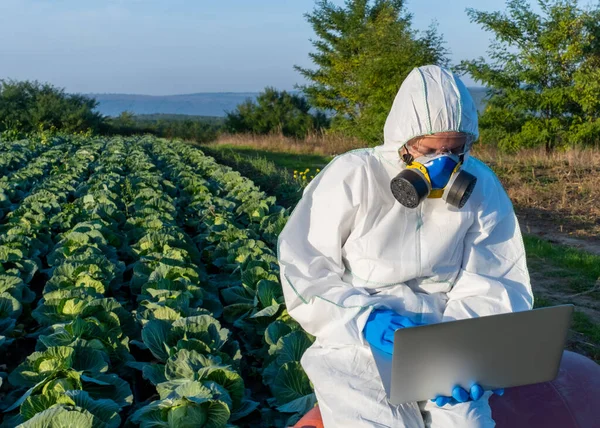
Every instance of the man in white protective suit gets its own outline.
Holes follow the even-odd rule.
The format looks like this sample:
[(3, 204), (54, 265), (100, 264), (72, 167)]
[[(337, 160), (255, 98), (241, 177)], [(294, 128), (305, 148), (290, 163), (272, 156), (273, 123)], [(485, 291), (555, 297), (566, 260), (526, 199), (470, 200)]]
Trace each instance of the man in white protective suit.
[[(488, 401), (492, 391), (452, 400), (416, 402), (400, 405), (389, 404), (369, 347), (379, 340), (391, 347), (390, 332), (402, 325), (427, 324), (532, 309), (533, 299), (521, 233), (511, 202), (495, 174), (479, 160), (468, 156), (471, 146), (478, 136), (478, 120), (476, 107), (465, 85), (449, 70), (436, 66), (414, 68), (401, 85), (385, 124), (383, 146), (352, 151), (336, 157), (306, 188), (301, 199), (279, 237), (278, 252), (284, 296), (289, 314), (317, 340), (303, 355), (301, 363), (314, 386), (325, 428), (394, 427), (495, 427)], [(386, 333), (386, 320), (396, 320)], [(366, 339), (366, 330), (376, 333)]]

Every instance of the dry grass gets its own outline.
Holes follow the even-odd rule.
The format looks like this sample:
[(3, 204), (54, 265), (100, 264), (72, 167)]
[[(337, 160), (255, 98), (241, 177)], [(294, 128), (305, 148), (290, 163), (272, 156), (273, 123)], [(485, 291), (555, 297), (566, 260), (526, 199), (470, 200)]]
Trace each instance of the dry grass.
[(488, 147), (476, 147), (472, 153), (489, 165), (499, 177), (521, 216), (522, 220), (528, 220), (534, 227), (551, 228), (550, 232), (565, 233), (581, 237), (596, 239), (600, 238), (600, 198), (598, 198), (598, 184), (600, 180), (600, 149), (572, 149), (547, 155), (543, 150), (525, 150), (516, 154), (506, 154)]
[(263, 135), (241, 134), (225, 134), (220, 136), (216, 142), (211, 144), (219, 145), (242, 146), (249, 146), (257, 149), (278, 152), (282, 152), (298, 154), (315, 154), (327, 156), (332, 156), (343, 153), (356, 148), (364, 147), (365, 143), (360, 140), (334, 135), (313, 134), (303, 140), (299, 140), (286, 137), (282, 135)]

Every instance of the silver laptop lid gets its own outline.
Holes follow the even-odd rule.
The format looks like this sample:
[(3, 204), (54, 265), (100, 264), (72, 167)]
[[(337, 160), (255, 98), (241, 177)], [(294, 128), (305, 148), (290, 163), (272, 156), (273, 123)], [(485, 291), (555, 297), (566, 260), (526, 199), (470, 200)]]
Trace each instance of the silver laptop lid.
[(453, 386), (460, 385), (467, 389), (474, 383), (478, 383), (485, 389), (503, 388), (549, 381), (556, 378), (574, 305), (561, 305), (521, 312), (510, 313), (401, 329), (395, 332), (393, 357), (374, 348), (371, 349), (390, 403), (397, 404), (431, 399), (438, 395), (450, 396)]

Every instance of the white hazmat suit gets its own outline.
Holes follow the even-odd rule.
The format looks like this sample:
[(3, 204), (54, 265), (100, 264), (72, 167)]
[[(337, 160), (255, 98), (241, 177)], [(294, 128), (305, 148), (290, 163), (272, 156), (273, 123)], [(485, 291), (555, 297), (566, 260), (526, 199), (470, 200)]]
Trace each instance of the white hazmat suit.
[(511, 202), (494, 173), (479, 160), (468, 156), (463, 168), (478, 178), (474, 191), (463, 209), (453, 208), (441, 199), (426, 199), (415, 209), (406, 208), (395, 199), (390, 190), (390, 182), (405, 166), (397, 151), (413, 137), (447, 131), (456, 131), (478, 136), (477, 109), (464, 84), (448, 70), (433, 65), (413, 69), (402, 84), (385, 124), (383, 145), (370, 149), (355, 150), (336, 157), (307, 187), (278, 240), (278, 255), (284, 295), (289, 314), (317, 339), (300, 361), (314, 386), (325, 428), (372, 427), (490, 427), (495, 425), (488, 402), (490, 391), (477, 401), (440, 407), (430, 401), (400, 405), (389, 404), (373, 358), (361, 332), (373, 308), (389, 308), (417, 323), (433, 323), (531, 309), (533, 300), (522, 238)]

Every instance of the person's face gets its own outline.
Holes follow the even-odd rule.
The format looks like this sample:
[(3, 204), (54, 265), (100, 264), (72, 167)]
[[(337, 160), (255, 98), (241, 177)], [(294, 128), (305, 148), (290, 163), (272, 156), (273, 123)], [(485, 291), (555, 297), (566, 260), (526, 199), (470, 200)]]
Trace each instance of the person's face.
[(406, 143), (404, 147), (409, 154), (415, 159), (423, 156), (428, 157), (432, 157), (439, 154), (450, 153), (457, 155), (465, 153), (468, 141), (468, 134), (457, 132), (442, 132), (415, 138)]

